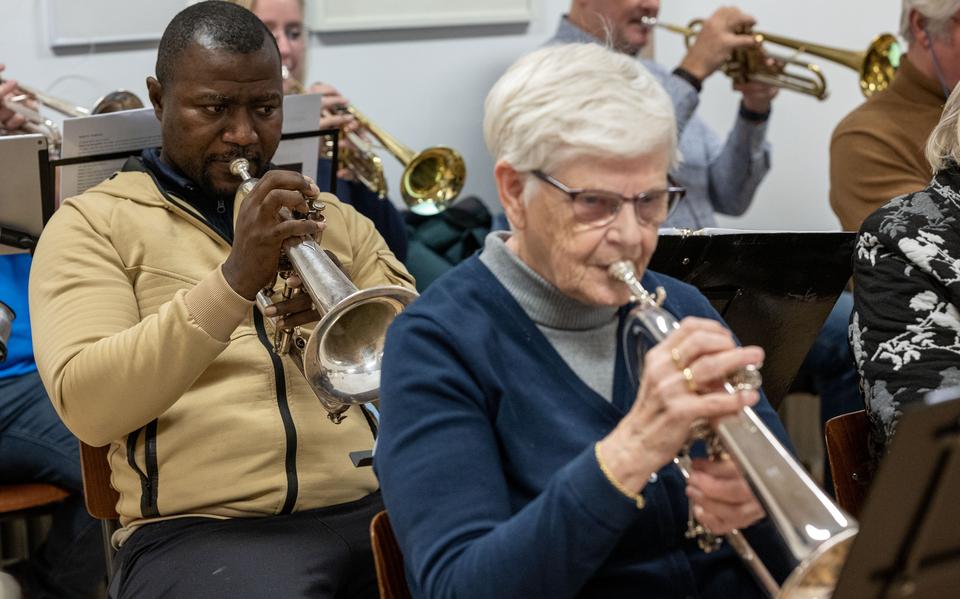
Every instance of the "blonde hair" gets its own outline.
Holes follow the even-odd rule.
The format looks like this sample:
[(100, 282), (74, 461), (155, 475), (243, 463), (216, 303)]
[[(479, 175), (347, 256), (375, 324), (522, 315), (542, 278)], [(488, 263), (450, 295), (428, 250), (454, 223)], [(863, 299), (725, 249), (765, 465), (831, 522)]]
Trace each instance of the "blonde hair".
[(960, 85), (956, 85), (946, 102), (940, 119), (928, 139), (925, 149), (925, 156), (934, 173), (942, 170), (951, 161), (960, 163)]
[(595, 44), (568, 44), (544, 47), (517, 60), (496, 83), (485, 100), (483, 125), (485, 142), (494, 159), (507, 161), (516, 171), (544, 170), (548, 172), (577, 157), (636, 157), (664, 148), (676, 162), (677, 134), (673, 107), (669, 97), (652, 75), (635, 59)]

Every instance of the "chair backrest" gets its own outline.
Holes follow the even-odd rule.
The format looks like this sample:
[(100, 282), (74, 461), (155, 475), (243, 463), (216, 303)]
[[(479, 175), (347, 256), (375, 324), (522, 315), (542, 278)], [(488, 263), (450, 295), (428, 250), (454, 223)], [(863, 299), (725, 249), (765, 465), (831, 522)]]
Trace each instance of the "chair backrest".
[(115, 520), (119, 517), (116, 511), (119, 495), (113, 488), (110, 483), (111, 472), (107, 458), (109, 446), (95, 447), (80, 442), (80, 450), (85, 504), (88, 512), (95, 518), (102, 520)]
[(402, 555), (389, 521), (387, 511), (381, 511), (373, 519), (370, 527), (371, 541), (378, 581), (378, 586), (381, 599), (411, 599), (411, 595), (406, 582)]
[(827, 453), (834, 486), (835, 496), (839, 505), (853, 516), (858, 518), (872, 479), (872, 462), (868, 447), (869, 423), (865, 410), (861, 410), (832, 418), (825, 424), (825, 432)]

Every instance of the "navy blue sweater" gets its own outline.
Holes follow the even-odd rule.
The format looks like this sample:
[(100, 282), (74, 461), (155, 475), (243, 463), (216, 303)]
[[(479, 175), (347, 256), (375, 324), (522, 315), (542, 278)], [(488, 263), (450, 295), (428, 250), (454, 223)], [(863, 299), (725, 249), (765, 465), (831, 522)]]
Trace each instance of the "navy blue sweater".
[[(596, 597), (761, 597), (761, 592), (730, 548), (706, 555), (685, 537), (687, 506), (682, 477), (674, 466), (664, 467), (644, 491), (648, 506), (641, 511), (607, 482), (595, 459), (592, 445), (610, 432), (630, 407), (638, 389), (623, 367), (615, 367), (614, 402), (607, 402), (578, 378), (492, 273), (475, 256), (444, 275), (393, 324), (388, 335), (382, 375), (382, 419), (375, 464), (387, 509), (404, 554), (408, 579), (415, 597), (525, 598)], [(719, 319), (717, 314), (698, 290), (673, 279), (647, 272), (642, 282), (648, 290), (661, 284), (669, 294), (665, 307), (678, 318), (689, 315)], [(765, 398), (755, 410), (784, 442), (786, 434)], [(621, 348), (617, 363), (627, 359)]]

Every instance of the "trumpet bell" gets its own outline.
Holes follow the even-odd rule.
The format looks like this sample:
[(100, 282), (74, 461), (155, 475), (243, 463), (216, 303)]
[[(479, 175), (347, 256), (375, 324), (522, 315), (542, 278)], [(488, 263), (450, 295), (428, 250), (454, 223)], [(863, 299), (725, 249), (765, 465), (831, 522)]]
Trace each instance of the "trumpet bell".
[(381, 286), (359, 290), (342, 299), (325, 314), (310, 337), (303, 354), (304, 375), (323, 405), (332, 412), (345, 406), (366, 403), (378, 399), (381, 365), (386, 331), (393, 321), (416, 296), (416, 292), (397, 286)]
[(435, 215), (445, 210), (458, 195), (462, 189), (466, 175), (465, 161), (459, 153), (451, 148), (442, 146), (435, 146), (423, 150), (412, 159), (404, 171), (401, 183), (401, 193), (405, 202), (413, 213), (423, 216)]
[(857, 528), (839, 532), (822, 544), (792, 571), (778, 593), (777, 599), (830, 599), (839, 580), (840, 573), (853, 542), (858, 532)]
[(893, 79), (899, 66), (902, 52), (900, 45), (895, 36), (887, 32), (878, 36), (871, 44), (865, 53), (861, 66), (860, 75), (860, 85), (863, 95), (867, 97), (886, 88)]

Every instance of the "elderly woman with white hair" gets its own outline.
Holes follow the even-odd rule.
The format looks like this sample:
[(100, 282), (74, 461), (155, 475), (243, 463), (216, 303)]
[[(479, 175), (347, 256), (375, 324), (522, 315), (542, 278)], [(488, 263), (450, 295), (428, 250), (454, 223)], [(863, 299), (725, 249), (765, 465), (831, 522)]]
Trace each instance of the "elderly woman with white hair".
[(925, 189), (894, 199), (865, 219), (858, 236), (854, 266), (854, 309), (850, 329), (850, 341), (861, 379), (861, 386), (871, 424), (871, 449), (875, 459), (880, 459), (895, 432), (899, 418), (907, 405), (920, 402), (930, 390), (960, 385), (960, 214), (960, 88), (958, 84), (949, 96), (940, 120), (926, 144), (926, 158), (935, 176)]
[[(496, 162), (494, 177), (513, 232), (491, 233), (482, 252), (445, 274), (396, 320), (388, 336), (382, 376), (382, 421), (375, 462), (390, 518), (405, 557), (408, 581), (415, 597), (743, 597), (762, 596), (747, 570), (727, 546), (708, 555), (685, 535), (689, 506), (700, 522), (718, 534), (751, 526), (765, 515), (733, 463), (698, 461), (688, 487), (672, 461), (687, 440), (692, 422), (729, 415), (751, 403), (777, 435), (785, 436), (768, 403), (754, 391), (730, 396), (721, 383), (733, 371), (764, 360), (760, 347), (739, 347), (708, 301), (692, 287), (645, 269), (656, 246), (657, 230), (683, 192), (669, 181), (666, 173), (677, 156), (675, 122), (669, 97), (645, 69), (630, 58), (590, 44), (543, 48), (517, 61), (495, 85), (485, 103), (484, 135)], [(678, 330), (637, 358), (637, 338), (627, 333), (627, 286), (608, 277), (608, 266), (623, 259), (632, 262), (648, 290), (661, 285), (667, 292), (665, 308), (682, 321)]]

